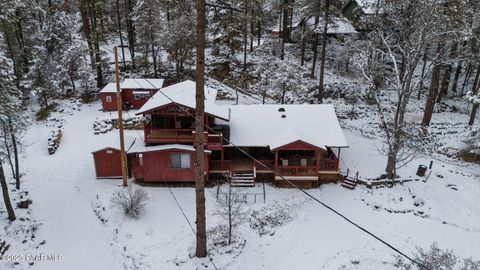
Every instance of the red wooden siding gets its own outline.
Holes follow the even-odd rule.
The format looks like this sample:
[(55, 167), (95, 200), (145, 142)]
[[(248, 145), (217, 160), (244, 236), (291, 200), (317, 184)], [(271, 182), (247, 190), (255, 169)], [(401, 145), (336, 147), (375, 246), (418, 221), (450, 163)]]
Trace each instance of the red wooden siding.
[(150, 92), (150, 96), (152, 96), (159, 90), (150, 89), (152, 90), (138, 89), (122, 89), (122, 93), (123, 103), (124, 103), (128, 102), (131, 106), (132, 109), (140, 109), (148, 100), (149, 99), (145, 99), (135, 100), (135, 96), (133, 93), (136, 91), (140, 91), (145, 92), (149, 91)]
[(93, 153), (96, 174), (97, 178), (122, 178), (121, 161), (121, 151), (115, 149), (107, 148)]
[[(114, 93), (100, 93), (99, 95), (100, 101), (101, 99), (103, 111), (117, 111), (117, 105), (116, 94)], [(110, 97), (110, 102), (107, 102), (107, 97)]]
[[(137, 154), (134, 159), (132, 168), (133, 170), (133, 175), (136, 180), (142, 180), (145, 182), (195, 182), (194, 163), (194, 152), (182, 150), (174, 149), (170, 150), (146, 152)], [(190, 154), (190, 168), (171, 168), (170, 159), (170, 154)], [(208, 155), (205, 155), (205, 163), (204, 170), (208, 173)], [(140, 157), (143, 157), (143, 166), (141, 166)]]

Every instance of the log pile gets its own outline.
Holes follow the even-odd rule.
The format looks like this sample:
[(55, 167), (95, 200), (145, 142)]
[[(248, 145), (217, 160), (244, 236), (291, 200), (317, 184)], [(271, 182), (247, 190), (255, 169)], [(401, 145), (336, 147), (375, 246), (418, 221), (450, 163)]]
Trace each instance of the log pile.
[(60, 129), (56, 129), (52, 131), (48, 139), (48, 151), (50, 155), (54, 154), (57, 150), (61, 142), (62, 135), (62, 131)]
[[(118, 128), (118, 119), (98, 119), (93, 123), (94, 133), (95, 135), (102, 134), (106, 133), (110, 131), (114, 128)], [(124, 129), (129, 130), (142, 130), (143, 128), (143, 121), (142, 117), (138, 116), (133, 116), (135, 117), (129, 117), (123, 118), (123, 125)]]

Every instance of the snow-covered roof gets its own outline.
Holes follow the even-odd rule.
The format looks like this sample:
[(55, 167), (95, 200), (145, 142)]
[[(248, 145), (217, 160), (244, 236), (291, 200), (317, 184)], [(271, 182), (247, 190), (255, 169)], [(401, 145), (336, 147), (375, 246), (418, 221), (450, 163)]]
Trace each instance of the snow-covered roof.
[[(358, 33), (355, 29), (352, 24), (348, 19), (341, 17), (334, 17), (333, 19), (332, 17), (332, 22), (328, 24), (327, 33), (330, 34), (354, 34)], [(307, 21), (307, 27), (312, 29), (315, 28), (315, 17), (311, 16)], [(321, 19), (320, 18), (318, 26), (316, 27), (320, 27), (322, 30), (323, 23)], [(300, 27), (300, 22), (298, 26), (296, 27)]]
[[(109, 137), (103, 140), (105, 141), (102, 144), (103, 148), (97, 150), (92, 153), (94, 153), (107, 149), (113, 149), (120, 150), (120, 140), (119, 136), (114, 136), (113, 139)], [(124, 144), (126, 152), (128, 152), (133, 146), (137, 140), (135, 137), (124, 135)]]
[[(299, 140), (323, 149), (327, 147), (349, 147), (337, 118), (333, 105), (329, 104), (304, 104), (302, 105), (230, 105), (231, 113), (230, 123), (225, 123), (230, 126), (230, 141), (237, 146), (253, 146), (264, 147), (269, 146), (272, 150), (288, 144)], [(216, 121), (220, 124), (226, 124), (222, 121)], [(285, 111), (278, 111), (282, 107)], [(285, 115), (284, 119), (281, 115)]]
[(375, 14), (379, 8), (379, 4), (381, 4), (383, 0), (356, 0), (357, 3), (362, 10), (365, 14)]
[[(196, 83), (189, 80), (181, 82), (161, 89), (142, 106), (136, 114), (141, 114), (166, 105), (172, 103), (172, 101), (180, 105), (194, 109), (196, 104), (195, 99)], [(209, 114), (225, 120), (229, 120), (229, 110), (227, 107), (218, 105), (214, 103), (217, 95), (217, 90), (206, 86), (205, 89), (205, 112)]]
[[(128, 152), (129, 153), (141, 153), (157, 151), (172, 150), (180, 150), (194, 152), (195, 148), (191, 145), (173, 144), (160, 145), (152, 146), (145, 146), (145, 145), (142, 139), (139, 139), (135, 141), (135, 142)], [(206, 153), (211, 153), (211, 151), (205, 150)]]
[(99, 92), (102, 93), (115, 93), (117, 92), (116, 87), (116, 83), (109, 83)]
[(163, 79), (148, 79), (132, 78), (130, 79), (125, 79), (121, 84), (121, 89), (158, 89), (162, 88), (164, 81)]

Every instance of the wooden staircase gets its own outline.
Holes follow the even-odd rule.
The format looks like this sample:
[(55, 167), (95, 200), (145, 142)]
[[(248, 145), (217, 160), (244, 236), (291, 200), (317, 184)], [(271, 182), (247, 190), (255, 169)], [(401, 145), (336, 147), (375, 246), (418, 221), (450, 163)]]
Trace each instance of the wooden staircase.
[(233, 187), (255, 187), (256, 169), (254, 166), (254, 171), (252, 172), (233, 172), (233, 173), (230, 177), (230, 185)]
[(359, 173), (357, 170), (357, 172), (353, 178), (351, 177), (349, 177), (349, 170), (347, 170), (347, 175), (343, 177), (342, 183), (341, 185), (346, 188), (352, 190), (357, 186), (358, 182), (358, 177)]

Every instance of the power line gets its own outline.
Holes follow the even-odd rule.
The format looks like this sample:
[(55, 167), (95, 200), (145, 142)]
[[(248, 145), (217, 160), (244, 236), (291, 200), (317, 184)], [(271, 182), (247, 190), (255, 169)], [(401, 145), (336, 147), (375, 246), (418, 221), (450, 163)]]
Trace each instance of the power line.
[[(196, 232), (191, 222), (187, 216), (183, 208), (179, 202), (171, 188), (166, 181), (164, 179), (164, 183), (167, 187), (176, 204), (187, 223), (191, 230), (194, 235), (196, 235)], [(213, 260), (207, 249), (207, 255), (209, 259), (215, 270), (218, 270)], [(137, 135), (138, 133), (139, 138), (142, 138), (140, 132), (136, 129)], [(131, 119), (132, 117), (128, 111), (127, 112), (128, 115)], [(142, 144), (144, 148), (148, 151), (148, 148), (144, 145)], [(135, 79), (134, 79), (136, 83), (140, 85)]]
[[(363, 227), (350, 219), (322, 201), (314, 196), (291, 181), (282, 176), (280, 178), (288, 183), (293, 187), (297, 189), (307, 196), (342, 218), (349, 223), (361, 230), (399, 254), (415, 264), (426, 270), (434, 270), (427, 267), (421, 263), (407, 255), (394, 246), (368, 230)], [(266, 169), (273, 170), (262, 162), (258, 160), (254, 157), (229, 140), (230, 139), (222, 138), (235, 148), (240, 151), (255, 162), (259, 164)], [(180, 109), (192, 117), (197, 121), (199, 120), (197, 117), (186, 110), (180, 105), (159, 89), (160, 93), (174, 104)], [(216, 135), (220, 135), (220, 134), (204, 123), (204, 127)], [(145, 79), (150, 85), (156, 88), (148, 79)]]

